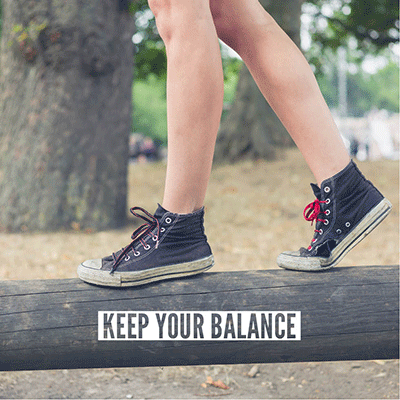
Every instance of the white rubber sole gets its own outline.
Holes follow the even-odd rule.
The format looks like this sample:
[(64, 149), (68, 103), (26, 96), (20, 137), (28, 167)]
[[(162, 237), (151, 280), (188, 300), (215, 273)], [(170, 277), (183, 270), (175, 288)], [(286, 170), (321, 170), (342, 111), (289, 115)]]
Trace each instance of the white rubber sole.
[(277, 259), (277, 263), (279, 267), (293, 270), (317, 272), (326, 270), (331, 268), (338, 264), (348, 252), (360, 242), (375, 228), (385, 219), (392, 209), (392, 205), (387, 199), (383, 199), (380, 203), (371, 210), (359, 223), (332, 251), (330, 258), (316, 257), (302, 257), (298, 251), (294, 252), (285, 252), (279, 255)]
[(90, 260), (80, 264), (77, 271), (79, 278), (86, 282), (102, 286), (123, 287), (137, 286), (163, 280), (186, 277), (204, 272), (209, 269), (214, 265), (214, 259), (212, 255), (196, 261), (160, 267), (141, 271), (121, 272), (115, 271), (111, 275), (109, 271), (101, 270), (101, 260)]

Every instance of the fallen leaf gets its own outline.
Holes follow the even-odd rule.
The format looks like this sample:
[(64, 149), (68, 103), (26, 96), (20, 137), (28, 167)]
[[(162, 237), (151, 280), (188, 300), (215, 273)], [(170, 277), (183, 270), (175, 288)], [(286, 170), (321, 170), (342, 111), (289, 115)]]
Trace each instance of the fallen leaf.
[[(213, 386), (224, 390), (228, 390), (230, 388), (220, 380), (216, 381), (214, 381), (209, 375), (206, 380), (206, 384), (212, 385)], [(203, 384), (202, 385), (204, 388)]]
[(212, 384), (216, 387), (220, 388), (224, 390), (228, 390), (229, 388), (228, 386), (224, 384), (221, 380), (219, 380), (215, 382)]

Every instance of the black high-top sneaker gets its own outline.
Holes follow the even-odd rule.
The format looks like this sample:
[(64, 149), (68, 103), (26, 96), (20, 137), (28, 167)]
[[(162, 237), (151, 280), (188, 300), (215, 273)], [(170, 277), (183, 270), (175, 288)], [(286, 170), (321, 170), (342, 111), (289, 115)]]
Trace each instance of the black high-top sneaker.
[[(116, 253), (104, 258), (85, 261), (78, 268), (78, 275), (83, 281), (104, 286), (135, 286), (166, 279), (177, 278), (198, 274), (212, 267), (214, 263), (213, 256), (203, 229), (204, 213), (204, 208), (190, 214), (175, 214), (167, 211), (159, 205), (154, 216), (139, 207), (132, 208), (131, 213), (137, 217), (144, 219), (146, 223), (137, 229), (132, 235), (132, 242), (126, 247)], [(136, 213), (140, 211), (143, 215)]]
[(288, 269), (304, 271), (318, 271), (330, 269), (335, 265), (356, 245), (378, 225), (389, 213), (392, 207), (391, 203), (368, 181), (364, 177), (352, 160), (347, 167), (329, 179), (323, 181), (320, 188), (314, 184), (310, 184), (317, 199), (305, 208), (304, 216), (307, 221), (316, 222), (315, 234), (309, 247), (300, 249), (299, 251), (285, 252), (279, 255), (277, 259), (278, 266)]

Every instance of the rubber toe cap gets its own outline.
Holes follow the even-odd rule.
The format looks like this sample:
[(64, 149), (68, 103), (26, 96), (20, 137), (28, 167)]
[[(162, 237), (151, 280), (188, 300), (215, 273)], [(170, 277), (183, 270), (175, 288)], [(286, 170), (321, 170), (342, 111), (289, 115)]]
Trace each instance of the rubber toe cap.
[(102, 259), (90, 259), (92, 260), (87, 260), (82, 263), (81, 266), (86, 268), (100, 270), (102, 266)]

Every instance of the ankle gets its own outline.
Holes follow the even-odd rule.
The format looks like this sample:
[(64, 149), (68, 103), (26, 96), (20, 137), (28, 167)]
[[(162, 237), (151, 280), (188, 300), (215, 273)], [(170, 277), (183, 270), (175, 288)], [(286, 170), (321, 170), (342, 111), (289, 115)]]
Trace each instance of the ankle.
[(190, 214), (200, 210), (203, 206), (203, 205), (195, 203), (196, 202), (184, 202), (180, 201), (176, 202), (172, 202), (166, 201), (164, 200), (161, 205), (163, 209), (175, 214), (182, 214), (180, 215)]
[(336, 162), (335, 163), (331, 163), (329, 167), (325, 165), (323, 170), (321, 169), (315, 172), (314, 174), (318, 184), (321, 188), (321, 186), (324, 181), (332, 178), (339, 174), (340, 172), (344, 171), (351, 161), (350, 157), (343, 157), (342, 160), (336, 160)]

